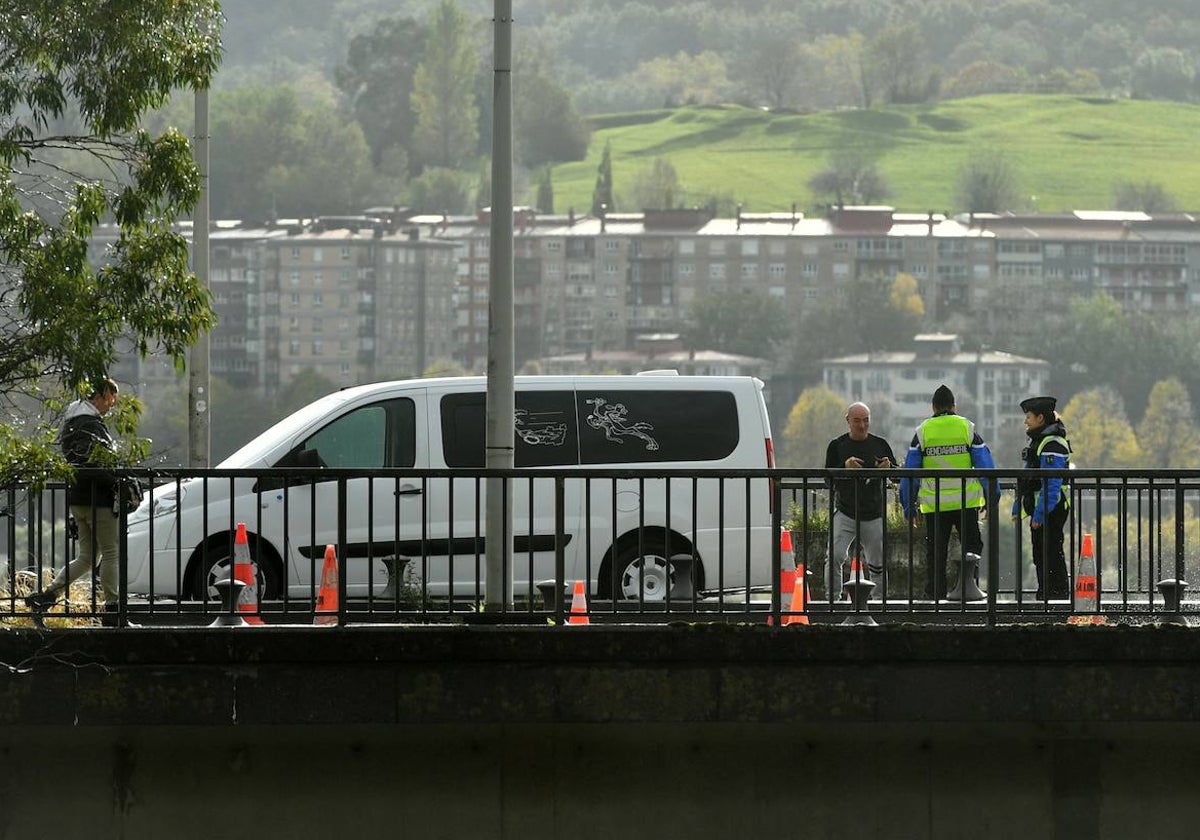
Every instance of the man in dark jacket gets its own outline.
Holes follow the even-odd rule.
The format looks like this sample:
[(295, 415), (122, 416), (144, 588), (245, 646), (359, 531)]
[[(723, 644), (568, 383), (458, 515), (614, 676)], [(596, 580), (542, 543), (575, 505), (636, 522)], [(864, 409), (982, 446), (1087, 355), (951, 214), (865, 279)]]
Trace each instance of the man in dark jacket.
[[(886, 507), (886, 483), (882, 478), (859, 479), (839, 479), (834, 483), (835, 499), (832, 528), (832, 555), (829, 559), (826, 582), (829, 600), (837, 600), (841, 595), (843, 584), (843, 568), (850, 545), (856, 539), (867, 568), (860, 568), (862, 575), (876, 583), (872, 597), (883, 597), (884, 554), (883, 543)], [(826, 469), (890, 469), (896, 466), (895, 457), (887, 440), (869, 433), (870, 411), (865, 403), (857, 402), (848, 407), (846, 417), (848, 432), (832, 440), (828, 445), (825, 463)]]
[[(100, 579), (107, 604), (115, 604), (118, 597), (118, 480), (110, 471), (113, 465), (111, 454), (107, 459), (103, 453), (116, 453), (116, 441), (102, 418), (117, 403), (118, 387), (114, 380), (105, 377), (86, 400), (78, 400), (68, 405), (59, 434), (59, 442), (66, 460), (77, 470), (86, 470), (87, 474), (77, 474), (67, 488), (67, 505), (78, 529), (77, 557), (58, 573), (47, 589), (26, 597), (26, 604), (32, 609), (45, 609), (54, 604), (60, 592), (85, 573), (90, 573), (99, 557)], [(104, 472), (92, 472), (97, 468), (103, 468)]]
[[(1069, 493), (1061, 476), (1035, 479), (1023, 479), (1018, 482), (1018, 498), (1014, 501), (1012, 513), (1014, 521), (1022, 514), (1030, 516), (1030, 537), (1034, 564), (1038, 581), (1036, 597), (1057, 600), (1070, 598), (1070, 589), (1064, 550), (1064, 528), (1069, 512)], [(1029, 398), (1021, 402), (1029, 444), (1022, 453), (1026, 469), (1069, 469), (1071, 450), (1065, 427), (1055, 410), (1056, 398), (1043, 396)]]

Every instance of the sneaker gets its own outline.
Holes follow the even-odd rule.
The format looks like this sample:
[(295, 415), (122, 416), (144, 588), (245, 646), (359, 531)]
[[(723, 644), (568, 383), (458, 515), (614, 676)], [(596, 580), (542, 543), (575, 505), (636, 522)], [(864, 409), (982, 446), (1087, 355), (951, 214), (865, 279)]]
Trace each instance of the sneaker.
[(25, 605), (32, 610), (41, 611), (53, 606), (58, 601), (58, 592), (54, 591), (41, 591), (43, 592), (32, 593), (24, 598)]

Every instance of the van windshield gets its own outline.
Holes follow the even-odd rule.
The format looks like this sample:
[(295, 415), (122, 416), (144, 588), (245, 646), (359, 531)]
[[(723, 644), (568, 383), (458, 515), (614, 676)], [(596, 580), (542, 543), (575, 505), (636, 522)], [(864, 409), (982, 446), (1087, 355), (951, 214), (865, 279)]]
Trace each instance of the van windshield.
[(266, 461), (277, 449), (280, 443), (289, 441), (315, 421), (327, 416), (339, 405), (345, 402), (355, 395), (350, 391), (337, 391), (301, 408), (261, 433), (217, 465), (218, 468), (245, 468), (259, 466), (273, 466)]

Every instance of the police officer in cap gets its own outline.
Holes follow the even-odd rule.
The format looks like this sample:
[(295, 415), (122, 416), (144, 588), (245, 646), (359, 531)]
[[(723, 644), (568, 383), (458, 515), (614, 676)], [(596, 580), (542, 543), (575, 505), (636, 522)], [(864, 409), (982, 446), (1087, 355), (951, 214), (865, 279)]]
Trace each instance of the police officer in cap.
[[(1063, 546), (1065, 525), (1069, 514), (1070, 499), (1069, 486), (1061, 476), (1019, 480), (1012, 512), (1014, 522), (1021, 514), (1029, 517), (1031, 546), (1038, 582), (1036, 597), (1040, 599), (1060, 600), (1070, 598), (1070, 588)], [(1020, 406), (1025, 415), (1026, 432), (1030, 439), (1022, 454), (1026, 469), (1064, 470), (1069, 468), (1071, 449), (1065, 426), (1056, 411), (1056, 398), (1048, 396), (1037, 396), (1021, 401)]]

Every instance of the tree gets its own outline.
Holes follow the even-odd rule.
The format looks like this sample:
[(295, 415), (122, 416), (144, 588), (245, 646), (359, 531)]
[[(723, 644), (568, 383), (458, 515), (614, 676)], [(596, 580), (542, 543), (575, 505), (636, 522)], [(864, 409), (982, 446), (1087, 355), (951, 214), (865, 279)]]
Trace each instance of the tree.
[[(0, 73), (0, 340), (0, 394), (9, 408), (0, 427), (0, 477), (32, 476), (62, 463), (49, 445), (53, 434), (47, 422), (30, 419), (51, 405), (46, 396), (60, 387), (71, 397), (106, 373), (122, 344), (143, 355), (154, 349), (182, 364), (188, 347), (215, 322), (209, 297), (189, 270), (187, 242), (174, 225), (195, 203), (201, 182), (186, 136), (173, 129), (154, 136), (137, 128), (146, 111), (165, 104), (173, 87), (206, 88), (218, 63), (220, 10), (213, 0), (148, 0), (134, 4), (54, 3), (2, 3), (4, 72)], [(96, 225), (111, 219), (119, 232), (98, 267), (89, 263), (88, 250)], [(118, 428), (138, 419), (131, 400), (119, 407)]]
[(1175, 202), (1161, 182), (1150, 179), (1139, 181), (1119, 181), (1114, 189), (1113, 203), (1116, 210), (1139, 211), (1147, 213), (1164, 213), (1176, 211), (1177, 207)]
[[(358, 125), (344, 120), (329, 106), (317, 104), (302, 115), (301, 133), (291, 155), (272, 166), (262, 177), (262, 188), (273, 198), (273, 210), (285, 216), (303, 216), (317, 213), (346, 213), (358, 211), (372, 187), (372, 172), (369, 149)], [(377, 195), (377, 200), (394, 202), (396, 195)]]
[(1072, 460), (1080, 467), (1101, 469), (1134, 467), (1140, 465), (1141, 455), (1134, 432), (1127, 418), (1123, 401), (1118, 393), (1111, 388), (1101, 387), (1076, 394), (1061, 411), (1072, 446)]
[(422, 24), (410, 18), (387, 18), (378, 22), (370, 32), (360, 34), (351, 39), (345, 64), (335, 70), (335, 79), (338, 87), (346, 97), (370, 147), (373, 163), (378, 166), (389, 148), (409, 149), (415, 125), (411, 99), (416, 69), (423, 57), (428, 32)]
[(408, 201), (416, 211), (426, 213), (457, 213), (467, 211), (469, 202), (469, 190), (463, 176), (454, 170), (442, 168), (429, 168), (409, 184)]
[(533, 73), (514, 80), (513, 109), (515, 152), (518, 159), (528, 167), (535, 167), (545, 163), (581, 160), (586, 156), (590, 138), (590, 130), (575, 109), (571, 95), (558, 83), (537, 73)]
[(761, 17), (750, 25), (750, 29), (734, 39), (737, 49), (734, 65), (735, 77), (751, 96), (751, 100), (774, 110), (793, 105), (801, 66), (800, 54), (801, 24), (790, 16), (778, 18)]
[(697, 54), (680, 52), (673, 56), (662, 56), (640, 64), (634, 71), (625, 77), (628, 85), (644, 92), (643, 96), (651, 100), (654, 107), (675, 107), (681, 105), (714, 105), (726, 100), (731, 88), (725, 60), (717, 52), (705, 51)]
[(597, 173), (597, 177), (593, 195), (591, 212), (593, 216), (599, 216), (606, 212), (615, 210), (613, 198), (613, 178), (611, 154), (611, 144), (606, 141)]
[(872, 87), (883, 92), (885, 103), (914, 103), (926, 101), (936, 94), (937, 74), (929, 65), (924, 36), (916, 23), (912, 22), (902, 25), (885, 27), (866, 47), (867, 76)]
[(535, 202), (535, 207), (539, 212), (551, 214), (554, 212), (554, 197), (551, 168), (547, 166), (543, 168), (538, 180), (536, 201)]
[(827, 443), (845, 429), (845, 413), (846, 405), (843, 399), (825, 386), (806, 388), (800, 395), (790, 412), (783, 432), (779, 439), (778, 466), (786, 468), (813, 468), (824, 466)]
[(924, 314), (924, 306), (916, 279), (902, 272), (893, 279), (883, 274), (868, 275), (852, 279), (844, 287), (844, 295), (830, 298), (803, 313), (793, 335), (790, 370), (804, 381), (814, 381), (820, 377), (822, 358), (907, 348), (920, 327)]
[(959, 200), (962, 209), (969, 212), (1000, 212), (1017, 209), (1021, 205), (1017, 173), (1008, 155), (1001, 150), (984, 148), (971, 152), (959, 171)]
[(1151, 390), (1147, 407), (1138, 429), (1137, 439), (1142, 456), (1141, 466), (1153, 468), (1176, 468), (1193, 469), (1200, 466), (1200, 434), (1196, 429), (1190, 397), (1179, 379), (1169, 378), (1156, 383)]
[(638, 173), (634, 180), (634, 194), (632, 198), (633, 206), (640, 209), (671, 209), (677, 206), (681, 193), (681, 189), (677, 172), (668, 160), (656, 157), (649, 166)]
[(835, 206), (870, 204), (887, 197), (891, 192), (885, 178), (878, 172), (875, 156), (860, 150), (848, 149), (832, 153), (825, 168), (810, 179), (808, 186), (816, 195), (831, 197)]
[(788, 331), (786, 315), (776, 298), (759, 291), (733, 291), (725, 293), (711, 293), (695, 300), (688, 313), (687, 343), (690, 348), (722, 351), (728, 353), (763, 358), (772, 358), (775, 345), (786, 337)]
[(1170, 47), (1156, 47), (1144, 51), (1134, 63), (1131, 84), (1131, 94), (1134, 98), (1161, 99), (1180, 101), (1189, 101), (1193, 96), (1196, 73), (1192, 59), (1181, 50)]
[(475, 75), (478, 61), (465, 16), (452, 0), (441, 0), (431, 17), (424, 59), (415, 71), (411, 99), (418, 120), (414, 132), (415, 156), (427, 165), (457, 168), (474, 152), (478, 138), (478, 108), (475, 102)]
[(335, 391), (337, 387), (333, 382), (313, 368), (307, 367), (298, 372), (286, 382), (276, 395), (276, 412), (278, 417), (283, 418), (317, 399)]

